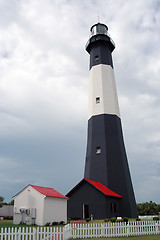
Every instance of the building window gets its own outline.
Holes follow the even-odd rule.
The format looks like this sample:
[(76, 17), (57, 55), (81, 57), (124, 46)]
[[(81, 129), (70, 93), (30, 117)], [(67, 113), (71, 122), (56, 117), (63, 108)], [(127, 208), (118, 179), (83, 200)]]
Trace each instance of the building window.
[(99, 60), (99, 56), (97, 54), (95, 57), (95, 61), (98, 61)]
[(112, 213), (116, 213), (117, 211), (116, 207), (116, 203), (113, 203), (112, 201), (111, 206), (111, 211)]
[(97, 104), (100, 103), (100, 97), (96, 97), (96, 102)]
[(100, 154), (101, 152), (101, 147), (96, 147), (96, 154)]

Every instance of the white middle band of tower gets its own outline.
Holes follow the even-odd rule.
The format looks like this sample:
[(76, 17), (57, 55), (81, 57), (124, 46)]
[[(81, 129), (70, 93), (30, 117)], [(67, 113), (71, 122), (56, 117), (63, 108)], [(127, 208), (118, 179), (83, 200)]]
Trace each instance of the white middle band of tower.
[(93, 116), (103, 114), (108, 114), (117, 115), (120, 119), (120, 114), (117, 95), (116, 87), (115, 83), (114, 72), (113, 68), (110, 65), (100, 64), (92, 67), (90, 71), (90, 77), (89, 98), (89, 104), (88, 119), (89, 119)]

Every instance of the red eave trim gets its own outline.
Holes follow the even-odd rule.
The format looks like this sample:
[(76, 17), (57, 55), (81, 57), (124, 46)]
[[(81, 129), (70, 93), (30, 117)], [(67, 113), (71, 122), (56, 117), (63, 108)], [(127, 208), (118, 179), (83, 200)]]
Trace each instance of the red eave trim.
[(91, 180), (84, 178), (84, 179), (92, 185), (99, 190), (104, 194), (107, 196), (118, 197), (118, 198), (122, 198), (122, 196), (116, 193), (105, 186), (99, 182)]

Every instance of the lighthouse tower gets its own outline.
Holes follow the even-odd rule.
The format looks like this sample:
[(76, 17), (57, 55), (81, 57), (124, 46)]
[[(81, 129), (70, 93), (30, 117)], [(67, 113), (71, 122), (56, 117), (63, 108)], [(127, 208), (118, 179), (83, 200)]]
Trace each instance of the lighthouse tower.
[(84, 177), (93, 180), (98, 181), (104, 185), (122, 196), (121, 210), (125, 216), (129, 216), (131, 217), (137, 215), (135, 199), (130, 174), (127, 159), (124, 143), (117, 95), (113, 66), (112, 58), (111, 54), (115, 47), (113, 40), (110, 37), (108, 33), (108, 29), (106, 25), (98, 23), (91, 27), (91, 36), (87, 44), (86, 49), (90, 56), (90, 79), (89, 102), (88, 125), (88, 136), (85, 169)]
[[(69, 217), (76, 217), (83, 218), (92, 214), (99, 218), (116, 216), (137, 217), (137, 210), (126, 153), (123, 138), (120, 114), (117, 95), (112, 58), (112, 53), (115, 48), (115, 45), (108, 33), (108, 29), (106, 25), (101, 23), (97, 23), (91, 27), (91, 36), (88, 41), (86, 46), (86, 50), (90, 55), (90, 74), (89, 101), (88, 124), (88, 129), (87, 148), (85, 165), (84, 178), (78, 185), (70, 191), (67, 195), (70, 198), (68, 202), (68, 209)], [(102, 194), (106, 198), (102, 199)], [(78, 211), (81, 207), (83, 209)]]

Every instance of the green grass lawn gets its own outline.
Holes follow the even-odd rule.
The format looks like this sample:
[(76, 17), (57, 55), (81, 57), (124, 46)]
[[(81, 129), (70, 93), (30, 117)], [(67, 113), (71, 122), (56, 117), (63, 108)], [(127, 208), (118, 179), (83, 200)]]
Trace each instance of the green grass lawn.
[[(22, 225), (18, 224), (20, 225), (15, 225), (13, 224), (13, 220), (0, 220), (0, 228), (3, 228), (8, 227), (6, 228), (10, 227), (14, 227), (12, 228), (19, 227), (26, 227), (26, 225)], [(31, 225), (31, 227), (32, 227), (32, 226)]]
[[(13, 227), (14, 228), (19, 227), (17, 228), (22, 227), (26, 227), (24, 228), (29, 227), (33, 228), (34, 227), (35, 228), (39, 226), (35, 225), (28, 225), (30, 226), (23, 224), (25, 225), (19, 224), (17, 225), (13, 224), (13, 220), (0, 220), (0, 228), (9, 228)], [(54, 225), (52, 226), (48, 226), (51, 227), (62, 227), (65, 225)]]
[[(26, 227), (26, 225), (13, 225), (13, 220), (0, 220), (0, 228), (5, 227)], [(104, 220), (92, 220), (94, 221), (90, 221), (87, 223), (104, 223)], [(129, 219), (129, 221), (135, 221), (135, 219)], [(87, 222), (83, 223), (86, 224), (86, 223)]]
[(13, 227), (13, 220), (0, 220), (0, 228), (5, 227)]
[[(160, 240), (160, 235), (142, 235), (144, 236), (139, 236), (123, 237), (117, 237), (115, 238), (111, 237), (110, 240)], [(106, 240), (110, 238), (86, 238), (88, 239), (84, 239), (87, 240)], [(74, 239), (77, 240), (83, 240), (81, 239)]]

